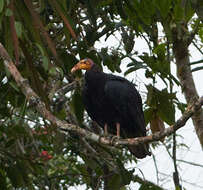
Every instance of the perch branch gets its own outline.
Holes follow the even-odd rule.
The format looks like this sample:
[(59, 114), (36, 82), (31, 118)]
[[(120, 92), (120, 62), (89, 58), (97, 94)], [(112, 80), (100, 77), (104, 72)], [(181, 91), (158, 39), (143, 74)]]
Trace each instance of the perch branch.
[(55, 125), (60, 129), (74, 132), (89, 140), (103, 144), (108, 145), (114, 146), (125, 145), (136, 145), (134, 146), (144, 143), (148, 143), (159, 140), (166, 136), (170, 135), (180, 128), (184, 126), (187, 121), (194, 113), (200, 109), (203, 104), (203, 97), (202, 97), (196, 102), (192, 105), (189, 105), (187, 109), (183, 115), (179, 118), (175, 124), (169, 127), (162, 131), (158, 132), (155, 133), (149, 136), (127, 139), (115, 139), (112, 143), (112, 140), (107, 137), (102, 137), (94, 133), (79, 127), (79, 126), (68, 123), (66, 121), (62, 121), (55, 117), (51, 112), (47, 110), (45, 104), (41, 100), (39, 96), (32, 90), (28, 83), (28, 80), (24, 79), (19, 72), (16, 67), (3, 45), (0, 42), (0, 55), (4, 61), (4, 64), (10, 72), (17, 84), (21, 89), (21, 90), (26, 97), (29, 102), (36, 107), (36, 109), (42, 116), (43, 117), (48, 120)]

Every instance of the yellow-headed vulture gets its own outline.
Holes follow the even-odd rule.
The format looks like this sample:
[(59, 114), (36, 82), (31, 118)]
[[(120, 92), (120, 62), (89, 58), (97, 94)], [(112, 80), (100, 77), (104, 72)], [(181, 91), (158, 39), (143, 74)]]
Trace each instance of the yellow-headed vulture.
[[(80, 61), (72, 68), (71, 72), (82, 69), (86, 70), (85, 77), (85, 83), (82, 94), (83, 100), (84, 105), (87, 112), (93, 121), (96, 121), (100, 126), (104, 128), (104, 132), (107, 133), (107, 128), (110, 133), (115, 134), (124, 138), (132, 138), (137, 137), (146, 136), (146, 126), (143, 113), (142, 106), (142, 101), (140, 95), (133, 84), (124, 78), (110, 74), (107, 74), (101, 71), (99, 68), (91, 59), (87, 58)], [(150, 154), (148, 145), (142, 144), (138, 146), (128, 146), (131, 153), (138, 158), (143, 158)]]

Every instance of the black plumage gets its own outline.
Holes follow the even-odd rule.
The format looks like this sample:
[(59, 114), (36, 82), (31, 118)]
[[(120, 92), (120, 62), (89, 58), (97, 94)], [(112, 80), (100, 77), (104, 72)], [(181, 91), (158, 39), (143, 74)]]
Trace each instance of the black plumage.
[[(106, 126), (111, 134), (115, 134), (120, 135), (124, 138), (131, 138), (135, 137), (146, 136), (146, 132), (144, 116), (142, 108), (142, 101), (140, 96), (134, 85), (130, 82), (124, 78), (110, 74), (107, 74), (101, 71), (97, 65), (93, 63), (92, 59), (84, 59), (77, 64), (72, 71), (80, 69), (86, 69), (85, 78), (85, 84), (82, 93), (83, 101), (85, 108), (91, 119), (95, 121), (102, 127)], [(128, 146), (129, 150), (138, 158), (143, 158), (150, 154), (148, 149), (148, 145), (143, 144), (138, 146)], [(117, 126), (119, 126), (120, 132), (119, 134)], [(82, 64), (84, 65), (81, 68), (78, 66)]]

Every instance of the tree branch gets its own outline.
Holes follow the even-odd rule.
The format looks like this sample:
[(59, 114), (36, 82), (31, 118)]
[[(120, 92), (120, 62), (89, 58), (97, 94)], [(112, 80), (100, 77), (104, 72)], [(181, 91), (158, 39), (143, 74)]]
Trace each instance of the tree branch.
[(174, 131), (173, 138), (173, 157), (174, 169), (175, 171), (173, 173), (173, 179), (176, 190), (177, 189), (181, 190), (182, 188), (180, 184), (179, 175), (178, 169), (177, 166), (176, 151), (176, 134)]
[[(186, 100), (189, 105), (193, 104), (194, 102), (198, 101), (199, 97), (195, 84), (192, 74), (190, 64), (189, 66), (190, 60), (188, 46), (186, 40), (184, 36), (185, 32), (188, 32), (188, 29), (184, 27), (178, 28), (180, 27), (174, 27), (172, 31), (172, 35), (173, 51), (175, 57), (177, 69), (177, 75), (181, 84), (181, 87), (184, 94)], [(203, 148), (203, 110), (199, 109), (192, 117), (193, 122), (196, 132), (197, 135), (202, 146)], [(194, 42), (192, 42), (194, 46), (195, 46)]]
[(55, 93), (65, 94), (69, 92), (70, 91), (74, 90), (77, 86), (79, 86), (81, 81), (77, 80), (74, 81), (68, 84), (63, 86), (62, 88), (58, 89)]
[(203, 70), (203, 66), (199, 66), (201, 67), (197, 67), (193, 69), (191, 69), (191, 73), (192, 72)]
[(27, 80), (23, 78), (12, 61), (10, 57), (2, 44), (0, 42), (0, 56), (3, 58), (5, 67), (8, 69), (15, 80), (17, 84), (21, 89), (23, 93), (26, 97), (30, 103), (36, 107), (36, 109), (42, 116), (43, 117), (48, 120), (62, 130), (66, 130), (74, 132), (89, 140), (103, 144), (112, 146), (129, 145), (137, 145), (145, 143), (148, 143), (159, 140), (166, 136), (170, 135), (180, 128), (184, 126), (187, 121), (193, 114), (199, 110), (203, 104), (203, 97), (202, 97), (196, 102), (192, 104), (194, 105), (189, 105), (186, 111), (185, 112), (175, 124), (169, 127), (162, 131), (158, 132), (155, 133), (149, 136), (127, 139), (115, 139), (112, 143), (112, 140), (107, 137), (102, 137), (94, 133), (79, 127), (79, 126), (68, 123), (66, 121), (62, 121), (55, 117), (51, 112), (47, 110), (45, 105), (44, 102), (42, 102), (40, 98), (30, 87)]

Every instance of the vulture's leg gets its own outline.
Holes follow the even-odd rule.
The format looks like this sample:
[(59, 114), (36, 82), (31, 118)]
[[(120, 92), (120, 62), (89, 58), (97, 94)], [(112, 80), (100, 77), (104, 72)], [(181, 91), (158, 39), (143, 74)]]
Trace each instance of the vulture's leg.
[(108, 136), (108, 127), (107, 123), (105, 123), (104, 128), (104, 136)]
[(120, 123), (116, 123), (116, 129), (117, 133), (116, 134), (118, 135), (116, 135), (119, 139), (120, 137)]

